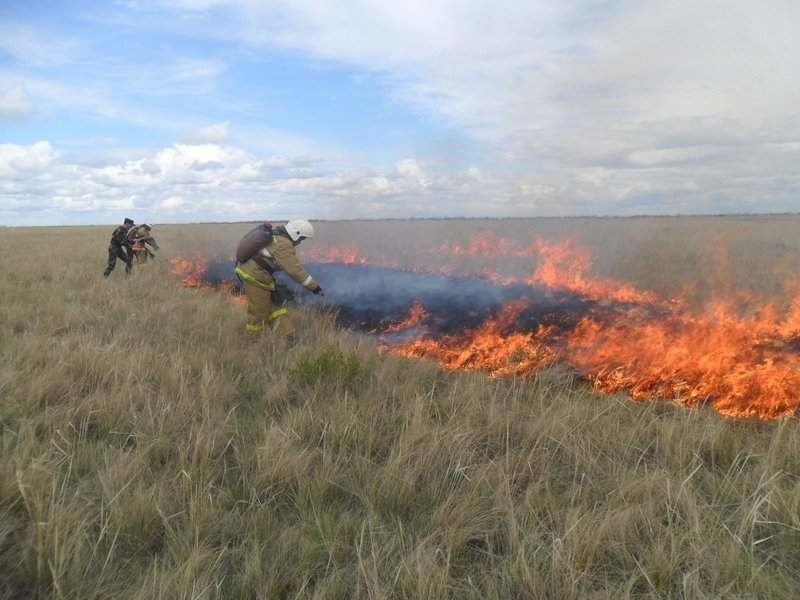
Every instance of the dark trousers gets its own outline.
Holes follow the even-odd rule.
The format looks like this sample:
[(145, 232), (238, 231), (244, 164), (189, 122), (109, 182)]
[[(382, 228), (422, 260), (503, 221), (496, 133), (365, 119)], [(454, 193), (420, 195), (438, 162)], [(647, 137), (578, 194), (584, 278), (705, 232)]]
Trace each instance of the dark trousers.
[(104, 276), (108, 277), (110, 273), (114, 270), (118, 258), (126, 264), (126, 273), (131, 273), (133, 265), (132, 258), (132, 254), (127, 247), (119, 245), (111, 244), (108, 248), (108, 261), (107, 266), (104, 272)]

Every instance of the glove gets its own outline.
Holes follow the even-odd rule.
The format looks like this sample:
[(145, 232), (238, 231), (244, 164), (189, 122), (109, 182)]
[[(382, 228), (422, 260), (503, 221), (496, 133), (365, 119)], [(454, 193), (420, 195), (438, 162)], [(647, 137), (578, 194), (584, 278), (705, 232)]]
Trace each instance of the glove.
[(323, 290), (319, 284), (315, 284), (315, 286), (309, 289), (316, 295), (323, 296), (325, 295)]

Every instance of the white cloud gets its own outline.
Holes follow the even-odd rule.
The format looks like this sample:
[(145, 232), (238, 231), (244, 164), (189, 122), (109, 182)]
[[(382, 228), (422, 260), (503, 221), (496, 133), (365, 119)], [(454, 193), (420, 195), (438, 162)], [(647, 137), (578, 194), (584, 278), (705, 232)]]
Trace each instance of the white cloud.
[(493, 196), (497, 203), (488, 210), (498, 215), (519, 212), (530, 206), (531, 198), (540, 196), (544, 187), (533, 185), (521, 190), (516, 180), (485, 176), (476, 180), (474, 171), (439, 173), (426, 171), (418, 158), (408, 158), (383, 171), (365, 168), (337, 170), (322, 162), (271, 156), (257, 157), (240, 148), (215, 144), (178, 144), (152, 152), (138, 159), (98, 165), (75, 163), (71, 157), (62, 156), (47, 141), (28, 146), (0, 146), (0, 212), (13, 222), (25, 221), (33, 211), (56, 211), (63, 215), (136, 210), (152, 214), (154, 220), (167, 217), (194, 220), (243, 218), (269, 212), (273, 219), (304, 213), (311, 217), (337, 218), (345, 214), (370, 217), (414, 215), (419, 216), (440, 216), (453, 214), (455, 206), (467, 206), (465, 214), (487, 215), (487, 205), (479, 203), (470, 208), (471, 199)]
[(77, 40), (61, 36), (52, 31), (45, 31), (38, 29), (33, 29), (21, 23), (7, 21), (0, 24), (0, 52), (4, 52), (20, 62), (37, 67), (63, 64), (77, 59), (82, 50), (82, 43)]
[[(412, 155), (387, 167), (320, 160), (317, 146), (291, 132), (270, 131), (267, 124), (216, 122), (144, 111), (121, 101), (113, 82), (122, 82), (139, 97), (162, 94), (202, 95), (217, 89), (228, 64), (217, 58), (171, 57), (156, 65), (127, 64), (111, 70), (111, 80), (82, 88), (0, 68), (0, 117), (4, 106), (13, 114), (62, 106), (188, 135), (174, 146), (107, 160), (101, 166), (62, 161), (52, 147), (0, 146), (0, 193), (4, 207), (46, 206), (52, 197), (68, 198), (72, 206), (116, 206), (135, 196), (135, 206), (168, 209), (178, 214), (242, 214), (271, 208), (291, 214), (304, 207), (326, 217), (379, 216), (714, 212), (722, 210), (796, 210), (800, 181), (796, 166), (800, 135), (800, 83), (794, 65), (800, 53), (800, 38), (794, 31), (800, 19), (800, 4), (793, 0), (711, 0), (518, 2), (477, 3), (436, 0), (329, 2), (314, 0), (173, 0), (165, 14), (148, 3), (127, 3), (148, 23), (165, 22), (190, 38), (205, 36), (247, 46), (247, 52), (291, 51), (307, 58), (343, 64), (384, 84), (393, 99), (469, 137), (477, 150), (462, 170)], [(55, 46), (0, 26), (0, 47), (28, 65), (43, 64)]]
[(179, 81), (183, 81), (212, 78), (219, 76), (226, 70), (227, 66), (223, 61), (216, 59), (181, 58), (172, 63), (168, 70), (169, 74), (175, 79)]
[(427, 185), (428, 181), (423, 171), (422, 166), (418, 160), (411, 158), (400, 160), (396, 165), (396, 171), (403, 177), (418, 184), (423, 187)]
[(750, 210), (757, 197), (764, 207), (786, 208), (787, 197), (797, 192), (793, 160), (770, 145), (800, 143), (800, 117), (796, 116), (800, 92), (794, 57), (800, 55), (800, 39), (795, 30), (800, 18), (800, 4), (792, 0), (772, 0), (766, 4), (743, 0), (635, 2), (584, 0), (533, 2), (459, 3), (446, 0), (409, 0), (400, 4), (370, 0), (355, 2), (220, 0), (182, 0), (168, 3), (176, 10), (213, 14), (214, 36), (224, 35), (252, 47), (268, 49), (276, 46), (379, 73), (397, 99), (450, 122), (479, 141), (501, 171), (517, 170), (521, 186), (540, 185), (565, 191), (561, 206), (577, 212), (585, 210), (588, 193), (593, 195), (591, 209), (600, 212), (692, 210), (711, 210), (716, 197), (720, 207)]
[(11, 179), (41, 172), (48, 168), (58, 155), (48, 141), (41, 141), (29, 146), (9, 144), (0, 144), (0, 177), (5, 177)]
[(186, 200), (181, 196), (170, 196), (161, 202), (157, 204), (157, 209), (158, 208), (166, 212), (173, 213), (178, 209), (186, 205)]
[(215, 123), (201, 128), (194, 133), (186, 137), (185, 142), (191, 144), (199, 144), (208, 143), (219, 144), (227, 142), (230, 136), (230, 121), (225, 121), (220, 123)]
[(31, 111), (32, 105), (24, 89), (20, 84), (4, 91), (0, 89), (0, 120), (4, 119), (13, 120), (21, 120), (27, 117)]

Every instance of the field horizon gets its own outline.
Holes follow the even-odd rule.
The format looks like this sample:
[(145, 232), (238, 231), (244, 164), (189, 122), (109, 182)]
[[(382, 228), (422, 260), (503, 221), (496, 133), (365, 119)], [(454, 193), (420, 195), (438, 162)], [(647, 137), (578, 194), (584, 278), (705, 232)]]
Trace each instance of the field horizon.
[[(163, 251), (129, 278), (119, 266), (108, 280), (101, 278), (110, 226), (64, 227), (56, 238), (42, 228), (0, 229), (0, 275), (6, 283), (0, 291), (0, 597), (17, 598), (793, 598), (800, 586), (800, 425), (795, 417), (768, 420), (724, 417), (702, 401), (691, 409), (666, 400), (636, 401), (623, 391), (601, 394), (573, 368), (557, 360), (529, 373), (488, 378), (483, 369), (465, 372), (383, 351), (380, 339), (339, 328), (332, 314), (315, 306), (297, 307), (298, 340), (244, 336), (244, 309), (223, 292), (185, 288), (167, 259), (187, 256), (228, 257), (247, 223), (160, 225), (153, 230)], [(739, 216), (655, 217), (320, 221), (316, 238), (304, 251), (319, 259), (326, 247), (355, 248), (370, 261), (388, 257), (404, 268), (441, 268), (441, 256), (422, 254), (423, 246), (465, 248), (481, 221), (509, 224), (502, 238), (525, 244), (539, 235), (552, 244), (571, 236), (592, 252), (591, 271), (602, 282), (628, 282), (644, 293), (683, 298), (701, 308), (727, 290), (792, 303), (792, 275), (800, 272), (799, 217)], [(480, 273), (493, 258), (504, 276), (536, 267), (527, 256), (462, 253), (454, 267), (458, 273)], [(796, 361), (791, 342), (776, 349)]]
[[(754, 219), (782, 217), (800, 217), (800, 211), (792, 212), (769, 212), (711, 213), (637, 214), (605, 215), (601, 214), (545, 215), (527, 217), (513, 216), (445, 216), (439, 217), (431, 216), (417, 217), (335, 218), (313, 218), (314, 223), (346, 223), (359, 222), (370, 223), (393, 222), (458, 221), (476, 222), (481, 221), (495, 221), (602, 220), (695, 219)], [(238, 225), (263, 222), (263, 219), (254, 219), (219, 221), (163, 221), (145, 219), (144, 221), (156, 225), (169, 227), (176, 226), (227, 225)], [(57, 224), (33, 225), (28, 224), (18, 225), (0, 223), (0, 228), (25, 229), (58, 228), (112, 227), (120, 223), (123, 217), (118, 220), (101, 223)], [(287, 219), (274, 219), (279, 224)]]

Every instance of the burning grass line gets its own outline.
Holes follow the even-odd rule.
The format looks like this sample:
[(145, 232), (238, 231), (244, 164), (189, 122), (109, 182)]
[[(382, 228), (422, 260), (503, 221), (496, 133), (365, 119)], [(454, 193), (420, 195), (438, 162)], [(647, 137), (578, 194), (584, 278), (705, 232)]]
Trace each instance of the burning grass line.
[[(475, 312), (476, 326), (453, 319), (463, 307), (436, 311), (417, 297), (403, 318), (390, 316), (379, 308), (371, 313), (345, 303), (337, 307), (339, 321), (379, 337), (381, 350), (415, 358), (433, 358), (449, 370), (486, 370), (491, 378), (513, 374), (527, 376), (560, 359), (571, 365), (598, 391), (606, 393), (626, 391), (636, 399), (665, 398), (690, 406), (711, 403), (722, 414), (745, 417), (777, 418), (797, 413), (800, 399), (792, 390), (800, 388), (796, 346), (800, 340), (800, 296), (791, 303), (788, 314), (779, 310), (774, 301), (763, 304), (757, 313), (739, 317), (734, 302), (716, 301), (704, 314), (692, 312), (681, 299), (663, 300), (615, 280), (594, 278), (587, 272), (593, 259), (569, 240), (552, 244), (538, 240), (529, 246), (546, 259), (529, 278), (486, 279), (481, 276), (444, 278), (419, 269), (382, 269), (359, 255), (355, 248), (317, 253), (316, 258), (337, 268), (366, 269), (367, 279), (376, 274), (387, 277), (426, 276), (428, 282), (444, 281), (455, 290), (468, 290), (480, 280), (510, 293), (521, 285), (536, 297), (529, 301), (508, 301), (495, 312)], [(209, 263), (197, 255), (193, 260), (175, 259), (176, 270), (186, 285), (209, 289), (219, 286), (232, 292), (234, 285), (218, 277), (209, 282), (203, 274)], [(536, 294), (557, 294), (540, 310), (541, 303)], [(739, 303), (754, 304), (753, 294), (741, 295)], [(586, 313), (574, 322), (575, 306)], [(447, 333), (454, 326), (460, 329), (457, 333)]]

